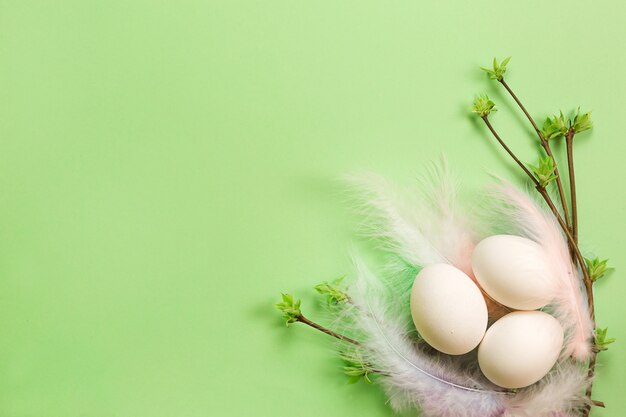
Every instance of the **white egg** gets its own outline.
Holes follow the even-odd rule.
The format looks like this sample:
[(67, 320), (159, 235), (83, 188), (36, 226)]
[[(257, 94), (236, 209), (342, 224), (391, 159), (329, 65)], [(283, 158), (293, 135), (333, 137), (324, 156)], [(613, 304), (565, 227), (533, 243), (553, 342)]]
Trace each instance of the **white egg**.
[(418, 332), (429, 345), (442, 352), (453, 355), (458, 355), (466, 353), (478, 346), (486, 331), (488, 316), (486, 303), (477, 285), (462, 271), (448, 264), (435, 264), (424, 267), (416, 277), (411, 291), (410, 304), (413, 321)]
[(542, 247), (532, 240), (517, 236), (507, 235), (494, 235), (483, 240), (475, 247), (472, 257), (472, 268), (478, 282), (488, 295), (498, 302), (513, 309), (526, 310), (533, 310), (543, 307), (554, 298), (555, 279), (549, 265), (547, 257)]
[(478, 359), (479, 365), (484, 375), (495, 384), (505, 388), (522, 388), (537, 382), (547, 374), (557, 361), (563, 344), (563, 332), (562, 328), (556, 319), (550, 315), (539, 311), (520, 311), (508, 314), (494, 323), (487, 331), (478, 349)]

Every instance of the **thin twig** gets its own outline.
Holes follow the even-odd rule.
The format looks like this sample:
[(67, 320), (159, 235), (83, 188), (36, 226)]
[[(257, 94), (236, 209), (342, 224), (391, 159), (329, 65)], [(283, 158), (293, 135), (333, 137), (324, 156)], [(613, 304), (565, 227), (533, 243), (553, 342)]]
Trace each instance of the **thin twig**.
[[(565, 222), (555, 206), (546, 189), (541, 185), (537, 179), (523, 164), (505, 143), (495, 130), (489, 121), (487, 116), (481, 117), (491, 132), (500, 144), (529, 177), (533, 182), (536, 188), (558, 221), (561, 228), (567, 237), (568, 243), (574, 258), (580, 266), (583, 276), (583, 281), (586, 289), (589, 312), (594, 328), (595, 326), (595, 317), (592, 282), (590, 278), (576, 240), (574, 238), (570, 229)], [(589, 363), (588, 376), (591, 379), (586, 391), (586, 396), (596, 405), (603, 407), (605, 405), (601, 402), (591, 400), (592, 388), (592, 379), (595, 373), (596, 353), (593, 351)], [(591, 408), (588, 404), (583, 411), (583, 417), (588, 417)]]
[(560, 198), (562, 205), (565, 222), (568, 227), (572, 227), (569, 218), (569, 213), (567, 203), (561, 179), (559, 174), (558, 167), (549, 143), (545, 138), (533, 119), (521, 102), (503, 78), (498, 81), (502, 84), (512, 97), (526, 116), (533, 127), (541, 142), (543, 148), (552, 161), (555, 168), (556, 182)]
[[(575, 133), (574, 129), (570, 127), (565, 137), (566, 141), (566, 145), (568, 162), (568, 168), (570, 187), (570, 192), (572, 212), (572, 232), (573, 238), (578, 244), (578, 225), (577, 202), (575, 176), (573, 154), (573, 140)], [(592, 351), (588, 367), (588, 377), (590, 381), (585, 394), (587, 398), (591, 399), (593, 388), (593, 377), (595, 373), (595, 369), (597, 356), (597, 352)], [(590, 305), (590, 314), (595, 328), (595, 316), (593, 306), (592, 284), (585, 281), (585, 286), (587, 290), (588, 302)], [(586, 405), (583, 411), (583, 417), (588, 417), (591, 410), (591, 405)], [(604, 403), (592, 400), (592, 404), (599, 407), (604, 407)], [(586, 271), (586, 267), (582, 268)]]
[[(588, 377), (590, 381), (585, 393), (586, 397), (591, 400), (591, 398), (593, 387), (593, 377), (595, 373), (595, 369), (597, 353), (592, 351), (592, 355), (589, 362)], [(591, 405), (586, 405), (583, 411), (583, 417), (588, 417), (591, 409)], [(595, 405), (604, 408), (604, 403), (595, 401), (591, 401)], [(597, 404), (600, 403), (601, 405)]]
[(491, 124), (486, 115), (481, 117), (491, 132), (500, 144), (512, 158), (526, 174), (533, 182), (537, 186), (541, 186), (536, 178), (528, 169), (517, 157), (505, 143), (500, 137)]
[(572, 215), (571, 220), (572, 218), (572, 233), (574, 238), (577, 243), (578, 241), (578, 229), (577, 208), (576, 189), (574, 169), (573, 152), (573, 140), (575, 132), (571, 127), (566, 134), (566, 142), (570, 188)]
[(603, 408), (606, 408), (606, 406), (604, 402), (595, 400), (591, 400), (592, 404), (595, 406)]
[(585, 266), (584, 260), (576, 242), (573, 237), (569, 228), (550, 197), (546, 189), (542, 186), (534, 175), (530, 172), (505, 143), (500, 137), (491, 124), (487, 116), (481, 117), (491, 132), (501, 145), (533, 182), (537, 190), (543, 198), (556, 218), (567, 238), (569, 245), (574, 253), (574, 258), (579, 264), (583, 274), (584, 282), (588, 295), (588, 303), (591, 317), (594, 318), (593, 296), (592, 289), (592, 283)]
[(592, 283), (585, 265), (584, 259), (569, 229), (566, 225), (562, 217), (561, 217), (544, 187), (536, 187), (538, 192), (540, 193), (557, 219), (561, 227), (565, 233), (568, 241), (575, 255), (575, 259), (578, 263), (583, 274), (583, 280), (587, 293), (589, 311), (591, 319), (595, 321), (595, 316), (593, 298), (593, 292)]
[(335, 332), (316, 323), (310, 320), (303, 315), (298, 315), (300, 316), (296, 316), (296, 320), (313, 328), (338, 339), (355, 345), (360, 345), (360, 342), (357, 341), (348, 337)]

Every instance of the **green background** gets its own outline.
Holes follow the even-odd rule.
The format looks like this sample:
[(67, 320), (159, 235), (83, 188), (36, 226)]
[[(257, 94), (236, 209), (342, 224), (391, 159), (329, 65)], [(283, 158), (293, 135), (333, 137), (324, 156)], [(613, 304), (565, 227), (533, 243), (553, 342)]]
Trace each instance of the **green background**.
[(273, 306), (282, 290), (302, 296), (306, 313), (327, 324), (310, 286), (352, 271), (347, 251), (355, 239), (355, 224), (336, 178), (355, 170), (372, 170), (402, 182), (412, 181), (425, 164), (444, 153), (470, 190), (489, 182), (489, 172), (513, 178), (518, 173), (467, 110), (475, 93), (488, 92), (501, 108), (493, 120), (526, 162), (536, 158), (531, 131), (509, 99), (477, 69), (495, 56), (513, 56), (508, 79), (535, 117), (579, 106), (594, 111), (595, 129), (576, 138), (581, 234), (584, 248), (610, 258), (619, 269), (597, 287), (597, 321), (619, 340), (600, 360), (595, 396), (609, 406), (593, 416), (621, 416), (625, 408), (626, 338), (623, 267), (625, 260), (624, 123), (626, 7), (625, 2), (526, 1), (522, 2), (346, 1), (150, 1), (144, 0), (0, 1), (0, 415), (4, 417), (143, 416), (392, 416), (378, 387), (347, 384), (333, 351), (334, 341), (299, 325), (286, 330)]

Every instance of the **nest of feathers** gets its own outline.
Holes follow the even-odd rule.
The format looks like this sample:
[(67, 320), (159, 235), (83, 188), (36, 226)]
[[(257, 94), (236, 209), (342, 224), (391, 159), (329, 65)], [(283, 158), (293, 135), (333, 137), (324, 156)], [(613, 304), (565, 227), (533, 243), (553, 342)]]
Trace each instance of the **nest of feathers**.
[[(372, 175), (353, 177), (351, 181), (360, 197), (359, 209), (366, 219), (363, 223), (366, 235), (375, 239), (388, 255), (389, 261), (373, 272), (355, 255), (356, 275), (346, 288), (347, 300), (336, 305), (336, 327), (360, 342), (350, 349), (381, 376), (377, 380), (384, 388), (395, 410), (418, 409), (426, 417), (527, 417), (576, 416), (590, 404), (585, 394), (590, 383), (586, 364), (592, 353), (593, 325), (588, 311), (585, 292), (580, 273), (572, 263), (564, 236), (553, 216), (528, 194), (501, 180), (472, 201), (481, 201), (480, 207), (471, 209), (459, 202), (457, 186), (445, 166), (439, 166), (413, 190), (400, 189), (382, 178)], [(549, 256), (550, 266), (559, 279), (557, 296), (544, 310), (550, 312), (563, 327), (565, 338), (559, 359), (548, 375), (532, 386), (516, 390), (505, 390), (491, 383), (480, 371), (475, 351), (459, 356), (445, 355), (431, 348), (416, 332), (408, 307), (411, 288), (417, 272), (423, 267), (432, 264), (447, 263), (459, 269), (475, 281), (471, 265), (472, 250), (483, 238), (495, 234), (507, 234), (525, 237), (539, 243)], [(510, 311), (486, 298), (491, 323)]]

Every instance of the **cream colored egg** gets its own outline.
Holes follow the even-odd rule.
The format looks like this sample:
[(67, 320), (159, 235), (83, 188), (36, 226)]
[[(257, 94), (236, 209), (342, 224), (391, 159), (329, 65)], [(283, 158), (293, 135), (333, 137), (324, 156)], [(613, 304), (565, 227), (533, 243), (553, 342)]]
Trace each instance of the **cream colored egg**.
[(563, 344), (563, 332), (562, 328), (556, 319), (550, 315), (539, 311), (520, 311), (508, 314), (494, 323), (487, 331), (478, 349), (478, 359), (479, 365), (484, 375), (495, 384), (505, 388), (522, 388), (537, 382), (547, 374), (557, 361)]
[(473, 271), (480, 285), (491, 298), (504, 305), (518, 310), (533, 310), (543, 307), (551, 301), (554, 295), (555, 279), (549, 265), (547, 257), (542, 247), (532, 240), (517, 236), (509, 235), (494, 235), (483, 240), (475, 247), (472, 257), (472, 265)]
[(458, 355), (466, 353), (478, 346), (486, 330), (488, 317), (486, 303), (477, 285), (464, 273), (458, 269), (448, 264), (433, 264), (422, 269), (415, 279), (411, 293), (410, 302), (412, 317), (417, 330), (427, 343), (441, 352), (453, 355)]

